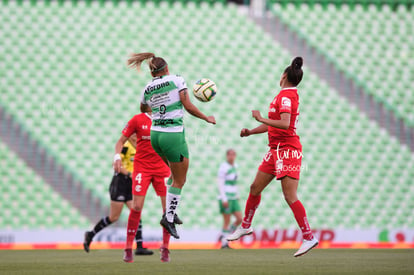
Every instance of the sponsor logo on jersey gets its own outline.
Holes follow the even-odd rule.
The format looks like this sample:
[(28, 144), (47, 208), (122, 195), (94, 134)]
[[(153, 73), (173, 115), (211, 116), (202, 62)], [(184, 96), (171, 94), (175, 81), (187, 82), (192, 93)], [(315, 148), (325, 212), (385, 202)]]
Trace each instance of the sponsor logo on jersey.
[(291, 105), (291, 101), (290, 99), (286, 97), (282, 97), (281, 103), (283, 107), (289, 107), (290, 109)]
[(170, 81), (166, 82), (163, 82), (159, 84), (152, 86), (149, 87), (145, 89), (145, 93), (147, 94), (155, 90), (156, 90), (166, 87), (170, 85)]
[(164, 100), (169, 99), (169, 93), (168, 91), (163, 93), (157, 94), (155, 94), (150, 97), (149, 101), (155, 104), (163, 101)]
[(157, 119), (153, 121), (153, 125), (156, 126), (160, 126), (165, 125), (174, 124), (174, 120), (172, 119)]

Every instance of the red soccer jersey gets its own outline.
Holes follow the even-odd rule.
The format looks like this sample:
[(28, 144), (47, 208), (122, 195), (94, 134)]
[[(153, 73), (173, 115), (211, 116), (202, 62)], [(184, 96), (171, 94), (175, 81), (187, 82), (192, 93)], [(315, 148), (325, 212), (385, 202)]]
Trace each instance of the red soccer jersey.
[(137, 137), (136, 152), (134, 159), (134, 169), (138, 171), (145, 171), (158, 172), (162, 173), (168, 171), (170, 171), (169, 168), (161, 158), (154, 150), (152, 147), (150, 139), (151, 137), (150, 132), (152, 121), (150, 116), (146, 113), (140, 113), (142, 114), (135, 115), (126, 125), (122, 132), (123, 136), (129, 137), (135, 133)]
[(268, 132), (269, 146), (272, 148), (290, 146), (300, 150), (302, 148), (299, 137), (296, 133), (296, 127), (299, 114), (299, 96), (297, 92), (297, 88), (286, 88), (281, 90), (271, 103), (269, 109), (268, 118), (274, 120), (281, 120), (281, 113), (291, 113), (289, 129), (281, 129), (270, 126), (268, 126)]

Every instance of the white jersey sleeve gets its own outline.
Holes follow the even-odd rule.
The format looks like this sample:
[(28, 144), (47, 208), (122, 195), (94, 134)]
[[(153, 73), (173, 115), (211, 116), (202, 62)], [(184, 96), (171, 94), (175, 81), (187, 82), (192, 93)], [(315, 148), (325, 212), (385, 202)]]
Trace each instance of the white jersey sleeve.
[(219, 195), (219, 199), (224, 202), (227, 202), (228, 200), (226, 194), (225, 187), (227, 168), (224, 162), (220, 166), (218, 173), (218, 177), (217, 182), (218, 180)]
[(142, 92), (141, 95), (141, 103), (147, 105), (148, 105), (148, 104), (145, 98), (145, 91), (147, 87), (147, 85)]
[(183, 77), (179, 76), (177, 76), (176, 80), (176, 84), (179, 92), (185, 89), (187, 89), (187, 86), (185, 81)]

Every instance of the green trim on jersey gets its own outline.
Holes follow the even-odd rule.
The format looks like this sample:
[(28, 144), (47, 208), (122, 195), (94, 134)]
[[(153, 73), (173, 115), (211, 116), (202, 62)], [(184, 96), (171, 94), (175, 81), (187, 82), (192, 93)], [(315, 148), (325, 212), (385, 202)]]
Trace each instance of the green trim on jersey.
[(237, 180), (226, 180), (225, 183), (227, 185), (236, 185), (237, 184)]
[(238, 199), (238, 188), (237, 183), (238, 177), (237, 168), (237, 164), (229, 164), (228, 162), (224, 162), (220, 165), (218, 175), (219, 179), (223, 180), (224, 182), (224, 186), (218, 188), (223, 188), (223, 190), (220, 190), (219, 199), (221, 199), (221, 196), (225, 196), (228, 200), (231, 200)]

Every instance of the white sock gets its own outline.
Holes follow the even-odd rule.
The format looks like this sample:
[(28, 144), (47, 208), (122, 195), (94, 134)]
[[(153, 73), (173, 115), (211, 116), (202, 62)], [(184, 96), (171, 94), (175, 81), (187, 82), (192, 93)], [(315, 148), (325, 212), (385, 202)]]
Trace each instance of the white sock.
[(166, 217), (168, 221), (168, 222), (172, 223), (174, 221), (174, 217), (179, 204), (180, 199), (181, 195), (179, 195), (168, 192), (166, 198)]
[(223, 230), (222, 233), (221, 245), (224, 246), (228, 244), (227, 237), (229, 234), (230, 233), (226, 230)]

